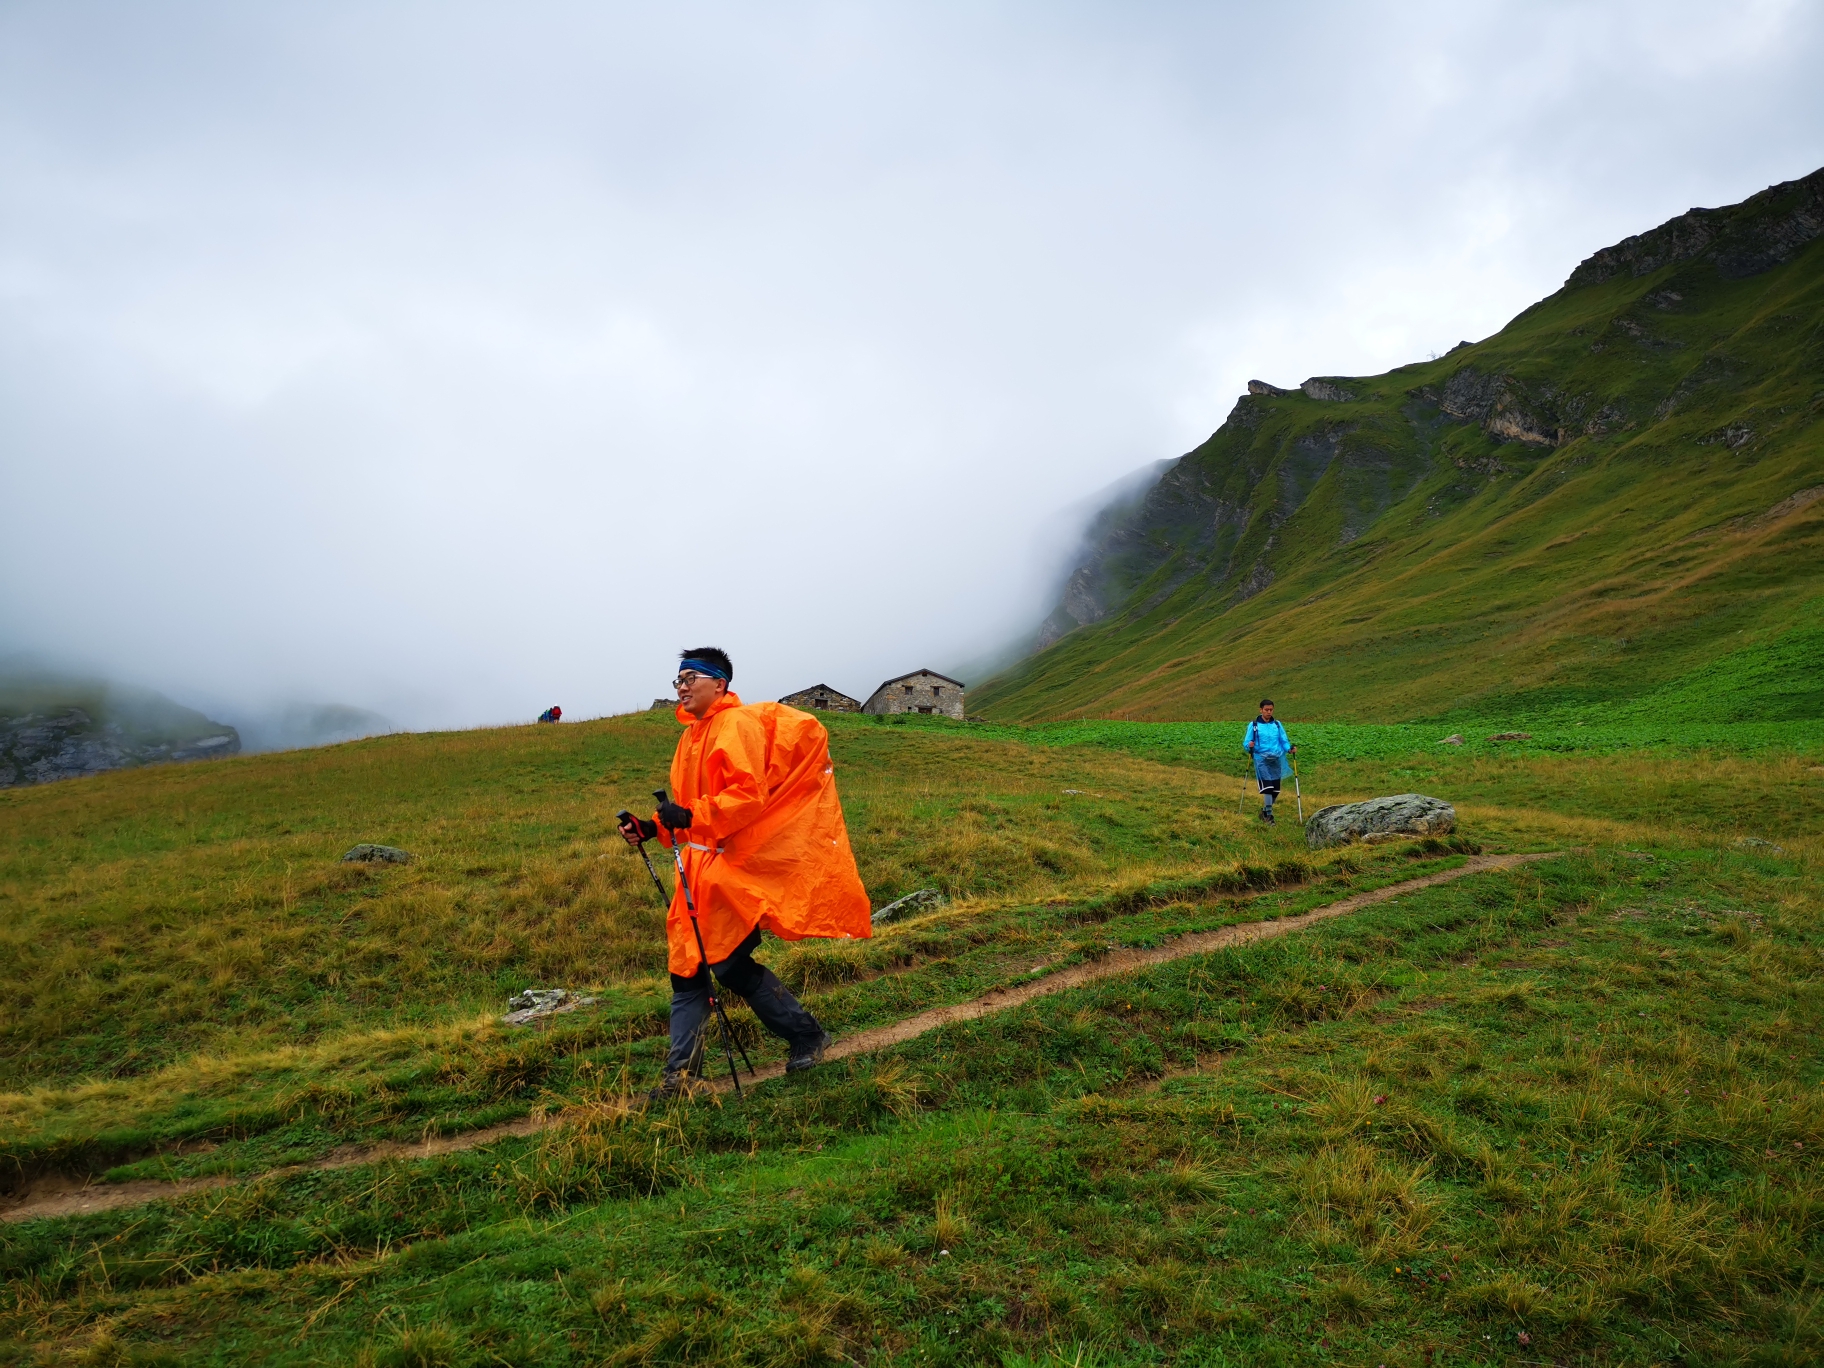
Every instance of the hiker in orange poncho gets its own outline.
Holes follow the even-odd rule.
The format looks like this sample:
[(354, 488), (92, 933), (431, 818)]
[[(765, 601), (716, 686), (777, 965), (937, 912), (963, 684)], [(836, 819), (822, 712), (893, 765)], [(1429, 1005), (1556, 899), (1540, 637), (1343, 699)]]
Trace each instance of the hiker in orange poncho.
[(650, 821), (632, 819), (620, 827), (630, 845), (646, 839), (683, 843), (684, 868), (694, 895), (704, 954), (700, 955), (681, 887), (674, 891), (667, 922), (672, 998), (669, 1054), (657, 1096), (674, 1095), (691, 1075), (700, 1076), (711, 990), (702, 960), (720, 983), (746, 1000), (765, 1028), (789, 1043), (788, 1073), (818, 1064), (831, 1038), (773, 973), (752, 960), (764, 928), (785, 939), (870, 936), (870, 903), (856, 869), (834, 783), (826, 731), (811, 715), (772, 702), (745, 706), (729, 688), (733, 665), (721, 649), (705, 647), (683, 652), (677, 680), (678, 720), (685, 724), (670, 769), (670, 798)]

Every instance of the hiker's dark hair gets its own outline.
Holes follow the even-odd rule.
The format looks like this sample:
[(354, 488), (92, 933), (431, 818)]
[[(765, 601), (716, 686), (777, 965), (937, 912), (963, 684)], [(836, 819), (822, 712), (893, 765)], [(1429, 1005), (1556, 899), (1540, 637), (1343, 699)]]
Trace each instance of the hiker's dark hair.
[(732, 662), (726, 652), (717, 647), (707, 646), (680, 651), (680, 661), (696, 660), (719, 669), (728, 681), (732, 682), (733, 672)]
[(1269, 698), (1263, 698), (1260, 702), (1258, 706), (1264, 708), (1264, 707), (1274, 705), (1274, 701)]

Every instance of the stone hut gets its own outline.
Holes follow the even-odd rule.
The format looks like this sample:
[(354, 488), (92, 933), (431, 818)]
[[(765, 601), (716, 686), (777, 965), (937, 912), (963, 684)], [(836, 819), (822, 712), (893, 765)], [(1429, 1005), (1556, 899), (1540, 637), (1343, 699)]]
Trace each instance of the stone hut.
[(965, 716), (965, 687), (961, 682), (927, 669), (913, 672), (883, 682), (862, 707), (863, 712), (871, 714), (915, 713), (945, 715), (961, 721)]
[(855, 713), (862, 711), (862, 705), (859, 701), (840, 692), (825, 684), (819, 684), (788, 695), (778, 700), (781, 704), (800, 709)]

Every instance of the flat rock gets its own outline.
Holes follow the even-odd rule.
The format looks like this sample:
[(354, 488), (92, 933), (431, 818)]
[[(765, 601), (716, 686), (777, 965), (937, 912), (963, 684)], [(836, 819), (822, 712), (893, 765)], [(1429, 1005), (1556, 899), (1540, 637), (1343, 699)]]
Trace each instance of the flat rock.
[(1464, 737), (1460, 734), (1453, 734), (1440, 740), (1437, 744), (1446, 744), (1458, 746), (1465, 744)]
[(1315, 813), (1306, 824), (1307, 845), (1313, 849), (1359, 841), (1371, 843), (1410, 836), (1435, 836), (1453, 831), (1455, 824), (1455, 811), (1451, 804), (1428, 796), (1411, 793), (1372, 799), (1364, 802), (1328, 806)]
[(1328, 380), (1314, 377), (1303, 382), (1300, 388), (1307, 397), (1324, 402), (1351, 402), (1357, 397), (1354, 393)]
[(1785, 848), (1773, 842), (1761, 838), (1747, 837), (1740, 837), (1735, 842), (1736, 846), (1742, 848), (1764, 848), (1779, 854), (1785, 854)]
[(511, 998), (508, 1003), (509, 1011), (500, 1017), (501, 1024), (524, 1025), (548, 1016), (570, 1012), (596, 1003), (598, 999), (593, 996), (580, 996), (567, 988), (550, 989), (527, 989)]
[(1531, 733), (1516, 731), (1493, 734), (1488, 737), (1488, 741), (1519, 741), (1531, 739)]
[(352, 848), (341, 858), (343, 862), (409, 864), (414, 858), (410, 853), (398, 848), (379, 844), (363, 843)]
[(871, 925), (881, 925), (942, 906), (947, 901), (941, 893), (933, 889), (922, 889), (906, 895), (874, 912), (871, 917)]

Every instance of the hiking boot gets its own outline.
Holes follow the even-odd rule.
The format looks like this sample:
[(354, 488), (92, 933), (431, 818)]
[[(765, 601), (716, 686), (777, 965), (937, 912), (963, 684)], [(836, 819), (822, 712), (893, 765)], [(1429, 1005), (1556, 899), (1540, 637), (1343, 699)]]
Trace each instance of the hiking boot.
[(659, 1085), (651, 1089), (646, 1096), (647, 1105), (661, 1104), (690, 1094), (692, 1081), (690, 1073), (686, 1070), (665, 1074)]
[(1264, 823), (1273, 824), (1275, 820), (1273, 813), (1270, 809), (1263, 809), (1260, 815), (1260, 820)]
[(785, 1067), (787, 1073), (797, 1072), (811, 1068), (821, 1061), (832, 1039), (828, 1032), (820, 1032), (817, 1037), (794, 1044)]

